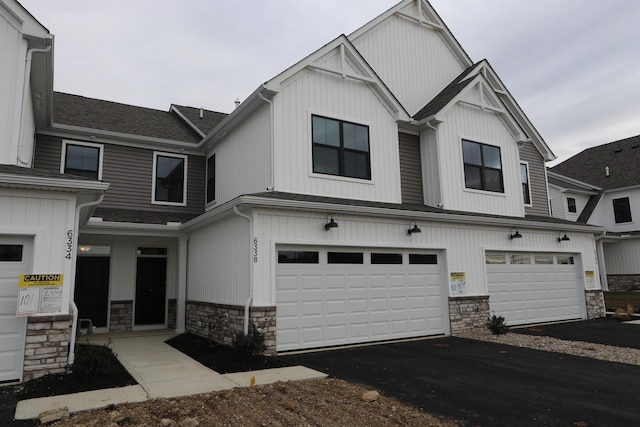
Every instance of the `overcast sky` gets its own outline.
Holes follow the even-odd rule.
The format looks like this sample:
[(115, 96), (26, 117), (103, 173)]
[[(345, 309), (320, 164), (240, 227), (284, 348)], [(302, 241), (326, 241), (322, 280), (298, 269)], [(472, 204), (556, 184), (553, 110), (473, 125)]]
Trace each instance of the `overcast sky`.
[[(341, 34), (349, 34), (398, 2), (394, 0), (182, 0), (19, 0), (55, 37), (55, 90), (168, 111), (171, 103), (204, 108), (229, 113), (236, 98), (243, 100), (261, 84)], [(433, 6), (473, 60), (488, 59), (507, 87), (561, 161), (589, 147), (640, 134), (640, 0), (431, 0)]]

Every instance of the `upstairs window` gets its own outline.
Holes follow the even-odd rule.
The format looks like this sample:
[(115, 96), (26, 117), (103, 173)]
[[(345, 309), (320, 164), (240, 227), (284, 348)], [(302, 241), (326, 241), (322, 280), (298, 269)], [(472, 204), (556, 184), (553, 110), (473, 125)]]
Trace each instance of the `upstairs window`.
[(215, 201), (215, 154), (207, 159), (207, 171), (206, 192), (206, 202), (209, 203)]
[(316, 173), (371, 180), (369, 144), (369, 130), (367, 126), (326, 118), (313, 115), (312, 119), (313, 163), (313, 172)]
[(520, 163), (520, 172), (522, 188), (523, 199), (525, 205), (532, 205), (531, 199), (528, 165), (527, 163)]
[(615, 223), (623, 223), (632, 222), (631, 210), (629, 197), (613, 199), (613, 207), (614, 211)]
[(573, 213), (577, 213), (576, 200), (576, 199), (571, 197), (567, 197), (567, 206), (568, 212)]
[(69, 174), (79, 176), (90, 178), (96, 180), (102, 180), (102, 168), (103, 146), (98, 144), (63, 141), (61, 169), (61, 173)]
[(500, 148), (494, 146), (463, 140), (463, 155), (465, 182), (465, 187), (471, 189), (483, 190), (487, 191), (504, 193)]
[(160, 153), (154, 152), (153, 177), (153, 203), (158, 204), (186, 206), (186, 188), (187, 156), (181, 155)]

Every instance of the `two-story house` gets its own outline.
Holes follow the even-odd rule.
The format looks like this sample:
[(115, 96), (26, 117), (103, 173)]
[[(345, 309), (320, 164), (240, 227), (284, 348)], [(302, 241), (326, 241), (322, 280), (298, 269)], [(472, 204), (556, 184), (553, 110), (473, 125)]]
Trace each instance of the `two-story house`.
[(587, 149), (552, 168), (549, 172), (549, 178), (553, 207), (553, 216), (604, 227), (606, 232), (597, 238), (597, 245), (600, 262), (601, 281), (604, 289), (640, 289), (640, 267), (637, 262), (640, 257), (640, 229), (638, 222), (640, 211), (640, 136), (636, 136)]
[(556, 158), (487, 61), (473, 62), (427, 1), (404, 0), (350, 35), (341, 35), (263, 84), (228, 115), (176, 105), (164, 112), (51, 91), (52, 119), (36, 127), (34, 171), (63, 176), (78, 175), (94, 185), (110, 186), (87, 222), (80, 220), (77, 240), (72, 241), (73, 280), (65, 285), (70, 299), (58, 314), (70, 314), (77, 303), (79, 316), (105, 331), (174, 327), (178, 331), (189, 330), (228, 343), (253, 322), (265, 332), (270, 352), (445, 334), (483, 325), (491, 313), (504, 316), (511, 325), (602, 316), (604, 310), (594, 238), (602, 233), (602, 228), (551, 217), (545, 162)]

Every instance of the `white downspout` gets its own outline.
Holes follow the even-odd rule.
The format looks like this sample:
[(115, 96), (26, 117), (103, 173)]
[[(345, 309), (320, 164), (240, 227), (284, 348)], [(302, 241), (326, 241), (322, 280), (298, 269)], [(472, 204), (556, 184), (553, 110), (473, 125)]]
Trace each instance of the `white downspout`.
[(50, 51), (52, 47), (51, 44), (45, 48), (33, 48), (28, 50), (25, 60), (25, 64), (22, 99), (19, 121), (19, 129), (18, 142), (19, 144), (17, 152), (17, 161), (24, 165), (28, 165), (30, 163), (22, 159), (22, 151), (24, 147), (23, 140), (23, 124), (25, 105), (27, 97), (27, 93), (29, 86), (30, 73), (33, 53), (45, 53)]
[[(74, 353), (75, 346), (77, 326), (78, 310), (74, 300), (75, 277), (76, 273), (76, 265), (74, 265), (72, 269), (72, 274), (69, 282), (71, 287), (70, 292), (70, 306), (73, 318), (72, 321), (72, 329), (69, 343), (68, 366), (72, 366), (75, 359), (75, 351)], [(75, 214), (74, 232), (78, 235), (79, 225), (79, 218), (81, 209), (90, 206), (94, 206), (100, 204), (105, 196), (103, 192), (97, 200), (84, 203), (77, 206)], [(77, 263), (77, 239), (72, 249), (73, 253), (73, 262)]]
[(602, 290), (607, 291), (609, 290), (607, 275), (606, 266), (604, 256), (603, 239), (606, 234), (606, 230), (599, 236), (595, 237), (596, 248), (596, 252), (599, 270), (601, 282), (601, 286)]
[(274, 111), (273, 101), (270, 100), (262, 95), (262, 93), (258, 93), (259, 97), (270, 105), (270, 150), (271, 154), (270, 175), (270, 185), (265, 189), (268, 191), (273, 191), (274, 187), (274, 167), (275, 169), (274, 160)]
[(253, 226), (252, 218), (251, 217), (240, 212), (235, 205), (233, 208), (235, 214), (249, 221), (249, 225), (250, 233), (248, 258), (249, 262), (249, 296), (246, 301), (244, 307), (244, 324), (243, 331), (246, 336), (249, 330), (249, 309), (253, 299), (253, 269), (251, 252), (252, 248)]

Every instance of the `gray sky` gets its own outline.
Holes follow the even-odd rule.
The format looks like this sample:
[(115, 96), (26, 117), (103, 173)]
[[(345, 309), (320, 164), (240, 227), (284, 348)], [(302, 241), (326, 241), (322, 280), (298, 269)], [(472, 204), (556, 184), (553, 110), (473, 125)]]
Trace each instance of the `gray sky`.
[[(236, 98), (243, 100), (261, 84), (341, 34), (348, 34), (397, 3), (393, 0), (182, 0), (19, 0), (55, 37), (55, 90), (167, 111), (172, 102), (229, 113)], [(488, 59), (507, 87), (561, 161), (589, 147), (640, 134), (640, 0), (431, 0), (433, 6), (473, 60)]]

